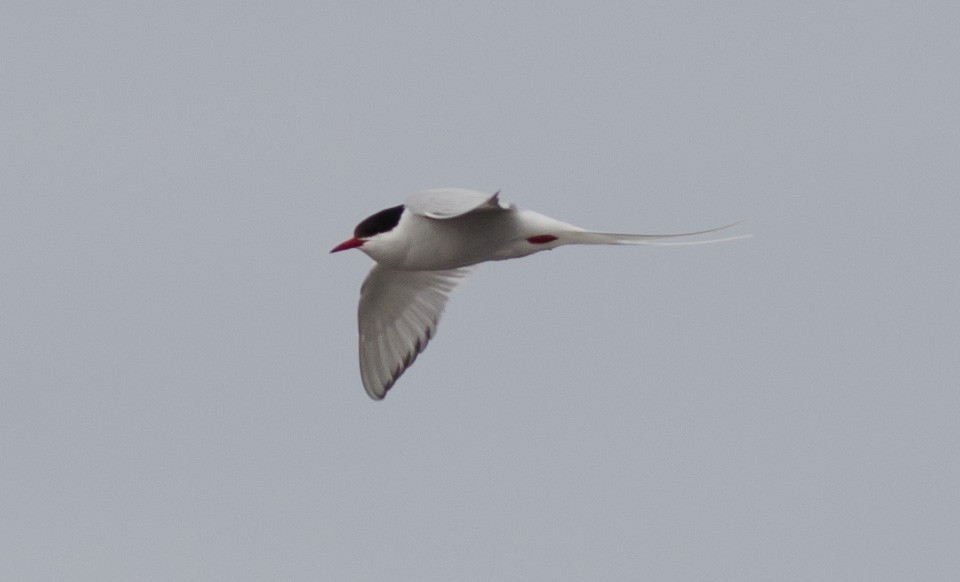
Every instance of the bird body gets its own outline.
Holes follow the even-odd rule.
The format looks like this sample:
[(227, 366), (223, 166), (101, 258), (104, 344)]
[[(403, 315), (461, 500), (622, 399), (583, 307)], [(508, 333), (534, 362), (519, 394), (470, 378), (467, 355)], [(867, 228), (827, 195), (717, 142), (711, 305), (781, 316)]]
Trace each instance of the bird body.
[(559, 239), (538, 244), (527, 242), (527, 238), (546, 233), (576, 232), (581, 229), (534, 212), (501, 203), (498, 194), (484, 195), (484, 200), (473, 207), (453, 213), (431, 214), (421, 198), (438, 199), (438, 192), (448, 192), (450, 197), (460, 197), (461, 190), (424, 191), (414, 196), (405, 204), (396, 227), (366, 240), (360, 248), (380, 265), (395, 270), (414, 271), (441, 270), (468, 266), (488, 261), (518, 258), (563, 244)]
[[(490, 194), (469, 190), (447, 188), (422, 191), (409, 197), (403, 205), (389, 208), (370, 216), (358, 225), (352, 238), (334, 248), (331, 253), (358, 247), (377, 263), (368, 275), (362, 287), (359, 309), (360, 357), (361, 378), (368, 395), (377, 400), (382, 399), (400, 376), (424, 349), (434, 334), (450, 293), (469, 273), (471, 266), (482, 262), (512, 259), (570, 244), (663, 244), (664, 239), (680, 239), (715, 232), (728, 226), (698, 232), (662, 235), (620, 234), (589, 231), (535, 212), (500, 202), (498, 193)], [(681, 244), (692, 244), (730, 239), (714, 239)]]

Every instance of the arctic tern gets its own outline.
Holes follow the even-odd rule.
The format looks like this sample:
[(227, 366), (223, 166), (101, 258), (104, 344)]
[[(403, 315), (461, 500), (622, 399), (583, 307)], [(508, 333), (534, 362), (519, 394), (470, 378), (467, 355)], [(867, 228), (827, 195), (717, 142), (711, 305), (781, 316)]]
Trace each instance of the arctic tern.
[(656, 235), (644, 234), (621, 234), (591, 231), (500, 201), (499, 192), (492, 194), (463, 189), (442, 188), (422, 191), (411, 196), (402, 204), (375, 213), (358, 224), (351, 238), (333, 248), (331, 253), (358, 248), (376, 262), (361, 287), (359, 307), (359, 358), (362, 383), (370, 398), (380, 401), (433, 337), (449, 296), (456, 286), (469, 274), (471, 266), (484, 262), (518, 258), (565, 245), (631, 245), (696, 244), (725, 241), (742, 237), (676, 242), (668, 241), (712, 233), (735, 225), (694, 232)]

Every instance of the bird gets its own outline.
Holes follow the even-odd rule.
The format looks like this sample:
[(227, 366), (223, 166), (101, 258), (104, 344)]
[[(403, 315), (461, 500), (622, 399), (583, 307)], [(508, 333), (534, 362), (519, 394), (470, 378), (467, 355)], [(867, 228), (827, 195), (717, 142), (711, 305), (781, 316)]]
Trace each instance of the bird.
[(696, 241), (681, 240), (722, 230), (740, 223), (700, 231), (670, 234), (620, 234), (587, 230), (502, 201), (499, 192), (491, 193), (459, 188), (436, 188), (421, 191), (408, 197), (403, 204), (384, 209), (364, 219), (354, 229), (353, 236), (331, 249), (331, 254), (357, 248), (376, 262), (361, 285), (358, 313), (360, 376), (366, 393), (374, 400), (381, 400), (423, 351), (434, 336), (450, 295), (478, 263), (520, 258), (566, 245), (646, 245), (711, 243), (742, 238), (748, 235)]

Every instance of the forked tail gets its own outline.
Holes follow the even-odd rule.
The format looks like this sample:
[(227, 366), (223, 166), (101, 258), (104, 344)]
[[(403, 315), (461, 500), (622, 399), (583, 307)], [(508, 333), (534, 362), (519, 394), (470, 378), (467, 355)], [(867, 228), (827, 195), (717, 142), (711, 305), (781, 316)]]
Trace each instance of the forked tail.
[(563, 238), (565, 244), (573, 244), (596, 245), (600, 244), (619, 245), (650, 245), (663, 246), (686, 245), (709, 244), (747, 238), (753, 235), (747, 234), (718, 238), (696, 239), (697, 237), (727, 229), (739, 224), (743, 221), (738, 222), (716, 228), (701, 231), (670, 234), (626, 234), (583, 231), (565, 232)]

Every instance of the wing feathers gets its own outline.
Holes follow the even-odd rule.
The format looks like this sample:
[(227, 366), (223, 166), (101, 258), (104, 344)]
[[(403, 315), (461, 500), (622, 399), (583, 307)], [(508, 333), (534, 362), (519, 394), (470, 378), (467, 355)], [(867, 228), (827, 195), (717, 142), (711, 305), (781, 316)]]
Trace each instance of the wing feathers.
[(360, 334), (359, 349), (361, 376), (364, 387), (372, 399), (380, 400), (409, 366), (411, 366), (433, 337), (450, 293), (469, 272), (466, 268), (438, 271), (394, 271), (377, 265), (372, 268), (361, 289), (358, 321)]
[(440, 188), (421, 191), (412, 195), (406, 200), (404, 206), (413, 213), (430, 218), (442, 220), (461, 216), (475, 210), (502, 208), (498, 198), (499, 192), (492, 194), (471, 190), (451, 188)]

